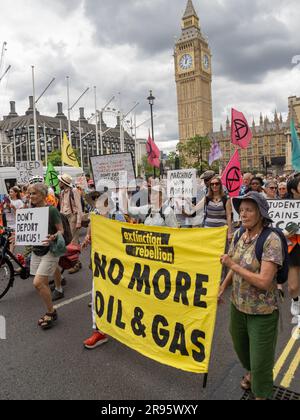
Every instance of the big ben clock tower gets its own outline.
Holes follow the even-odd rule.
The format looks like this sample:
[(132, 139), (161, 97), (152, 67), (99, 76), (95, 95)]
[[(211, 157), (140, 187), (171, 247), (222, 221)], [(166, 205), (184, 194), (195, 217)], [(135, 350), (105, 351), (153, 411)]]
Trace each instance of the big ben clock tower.
[(199, 19), (195, 10), (192, 0), (188, 0), (186, 10), (182, 20), (182, 34), (175, 46), (175, 75), (177, 87), (178, 114), (179, 124), (179, 139), (182, 142), (197, 135), (205, 136), (213, 130), (212, 111), (212, 100), (211, 87), (212, 79), (211, 52), (206, 38), (202, 35), (199, 23)]

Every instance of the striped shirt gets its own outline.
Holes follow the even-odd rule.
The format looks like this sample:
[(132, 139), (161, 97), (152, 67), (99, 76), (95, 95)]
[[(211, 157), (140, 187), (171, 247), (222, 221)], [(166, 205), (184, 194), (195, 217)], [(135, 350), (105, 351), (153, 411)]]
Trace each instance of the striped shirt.
[(226, 209), (224, 205), (223, 200), (218, 201), (220, 202), (215, 202), (211, 200), (209, 200), (206, 205), (205, 214), (204, 227), (214, 228), (215, 227), (221, 227), (227, 225), (227, 222)]

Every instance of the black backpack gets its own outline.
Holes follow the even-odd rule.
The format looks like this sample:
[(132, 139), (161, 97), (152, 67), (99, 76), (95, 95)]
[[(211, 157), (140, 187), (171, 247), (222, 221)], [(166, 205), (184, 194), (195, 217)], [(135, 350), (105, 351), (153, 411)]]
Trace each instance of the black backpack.
[[(263, 230), (258, 239), (256, 243), (256, 247), (255, 251), (257, 260), (261, 263), (262, 259), (263, 251), (264, 244), (271, 232), (273, 232), (277, 234), (281, 240), (284, 258), (282, 267), (280, 267), (277, 273), (277, 284), (284, 284), (288, 280), (289, 264), (289, 257), (287, 241), (282, 231), (277, 228), (268, 227)], [(238, 242), (246, 230), (242, 226), (237, 233), (234, 238), (234, 246), (236, 246)]]
[(61, 218), (64, 231), (63, 238), (64, 236), (65, 244), (66, 246), (70, 244), (71, 243), (73, 238), (72, 235), (70, 226), (69, 222), (67, 218), (64, 214), (60, 213)]

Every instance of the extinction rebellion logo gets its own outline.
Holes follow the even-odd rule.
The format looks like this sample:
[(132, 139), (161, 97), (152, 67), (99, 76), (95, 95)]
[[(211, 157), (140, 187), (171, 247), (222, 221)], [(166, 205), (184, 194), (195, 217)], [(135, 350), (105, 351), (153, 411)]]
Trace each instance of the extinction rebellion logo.
[(152, 261), (156, 261), (169, 264), (174, 264), (175, 255), (173, 247), (169, 246), (170, 238), (171, 234), (156, 233), (141, 231), (140, 230), (126, 229), (122, 228), (122, 235), (123, 243), (126, 244), (126, 251), (127, 255), (143, 259), (147, 259)]

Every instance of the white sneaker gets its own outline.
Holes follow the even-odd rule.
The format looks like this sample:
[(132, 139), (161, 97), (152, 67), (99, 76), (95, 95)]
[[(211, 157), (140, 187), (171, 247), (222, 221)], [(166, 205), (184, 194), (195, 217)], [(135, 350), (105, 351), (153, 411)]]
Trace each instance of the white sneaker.
[(293, 316), (295, 317), (300, 315), (300, 297), (296, 303), (293, 299), (292, 301), (291, 310), (292, 317)]

